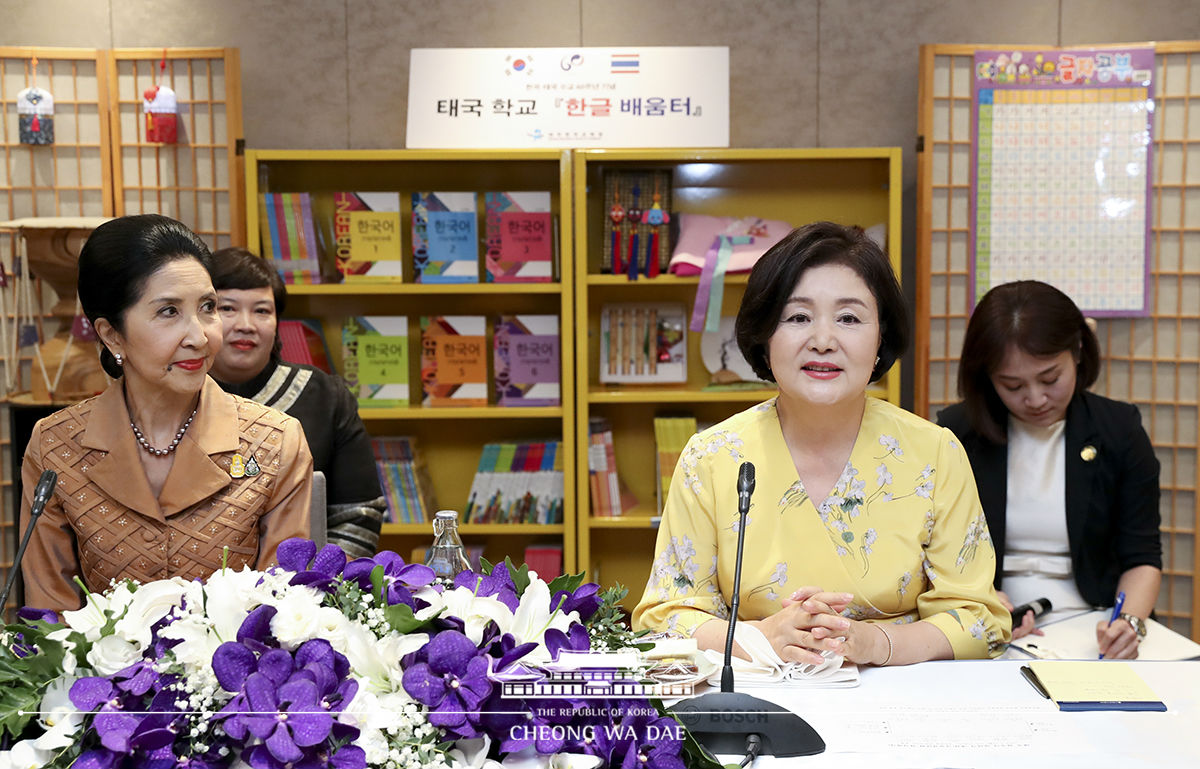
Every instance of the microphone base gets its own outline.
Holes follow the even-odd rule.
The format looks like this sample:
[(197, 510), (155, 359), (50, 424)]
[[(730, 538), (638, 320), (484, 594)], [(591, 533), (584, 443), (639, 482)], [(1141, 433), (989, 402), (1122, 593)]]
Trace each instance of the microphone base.
[(745, 754), (747, 734), (756, 733), (762, 736), (761, 755), (788, 757), (812, 755), (824, 752), (826, 746), (823, 740), (804, 719), (776, 704), (746, 694), (734, 692), (712, 692), (677, 704), (671, 710), (705, 748), (712, 754)]

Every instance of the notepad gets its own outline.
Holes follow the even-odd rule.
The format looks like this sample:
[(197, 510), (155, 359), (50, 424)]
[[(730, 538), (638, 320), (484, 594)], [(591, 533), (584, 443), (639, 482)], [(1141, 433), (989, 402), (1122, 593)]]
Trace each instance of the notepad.
[(1049, 698), (1063, 711), (1125, 710), (1136, 711), (1166, 711), (1166, 706), (1129, 664), (1115, 661), (1033, 661), (1029, 667)]

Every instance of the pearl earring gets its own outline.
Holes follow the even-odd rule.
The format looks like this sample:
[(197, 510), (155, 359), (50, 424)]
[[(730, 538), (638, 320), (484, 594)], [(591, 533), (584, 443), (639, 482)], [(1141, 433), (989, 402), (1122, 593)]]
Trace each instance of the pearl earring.
[(880, 356), (875, 357), (874, 367), (878, 367), (878, 366), (880, 362)]
[(123, 366), (123, 357), (119, 352), (114, 354), (115, 361), (118, 366)]

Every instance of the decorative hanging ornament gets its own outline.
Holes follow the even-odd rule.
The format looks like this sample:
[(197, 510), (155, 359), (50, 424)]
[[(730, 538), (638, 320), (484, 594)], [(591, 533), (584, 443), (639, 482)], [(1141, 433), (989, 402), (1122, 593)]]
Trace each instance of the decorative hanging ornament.
[[(178, 135), (177, 118), (178, 109), (176, 93), (171, 88), (165, 85), (156, 84), (144, 90), (145, 136), (147, 142), (169, 144), (176, 144)], [(164, 56), (159, 65), (160, 72), (165, 74), (166, 58), (164, 49)]]
[(21, 144), (36, 145), (49, 145), (54, 143), (54, 99), (51, 93), (36, 86), (37, 68), (37, 60), (35, 56), (32, 60), (32, 85), (17, 93), (17, 108), (19, 123), (19, 140)]

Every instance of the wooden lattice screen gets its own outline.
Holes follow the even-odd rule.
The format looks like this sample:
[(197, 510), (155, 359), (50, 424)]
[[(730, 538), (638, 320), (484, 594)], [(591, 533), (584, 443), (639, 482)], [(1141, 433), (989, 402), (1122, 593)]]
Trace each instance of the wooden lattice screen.
[[(103, 52), (92, 49), (0, 47), (0, 109), (4, 110), (0, 131), (0, 152), (4, 153), (0, 170), (0, 221), (33, 216), (110, 216), (113, 210), (108, 111), (108, 74)], [(32, 61), (37, 57), (36, 84), (54, 96), (54, 144), (42, 146), (22, 145), (19, 140), (16, 102), (18, 92), (35, 83)], [(12, 511), (10, 467), (12, 462), (8, 408), (0, 410), (0, 575), (5, 578), (13, 557), (15, 516)], [(0, 260), (10, 276), (19, 244), (14, 233), (0, 231)], [(7, 311), (12, 312), (11, 288), (3, 288), (8, 294)]]
[[(113, 142), (114, 208), (116, 215), (156, 212), (181, 220), (202, 237), (212, 249), (244, 244), (243, 173), (237, 144), (242, 136), (239, 55), (234, 48), (164, 49), (120, 49), (109, 52), (109, 78), (112, 83), (110, 113)], [(146, 143), (142, 109), (143, 90), (158, 82), (169, 86), (177, 93), (179, 109), (179, 143), (171, 145)], [(165, 57), (165, 72), (159, 68)]]
[[(1196, 490), (1200, 417), (1200, 42), (1157, 43), (1152, 181), (1152, 311), (1150, 317), (1134, 319), (1098, 319), (1098, 333), (1104, 362), (1095, 392), (1137, 404), (1162, 466), (1162, 533), (1164, 549), (1164, 580), (1157, 607), (1159, 619), (1181, 633), (1200, 640), (1200, 537), (1200, 510)], [(932, 417), (942, 407), (957, 400), (957, 364), (969, 312), (968, 235), (972, 143), (971, 120), (973, 58), (977, 45), (926, 45), (921, 51), (919, 132), (923, 148), (918, 163), (917, 341), (914, 403), (919, 414)]]

